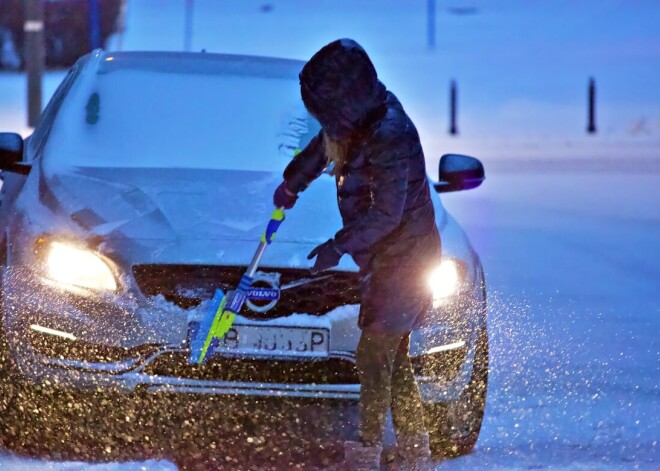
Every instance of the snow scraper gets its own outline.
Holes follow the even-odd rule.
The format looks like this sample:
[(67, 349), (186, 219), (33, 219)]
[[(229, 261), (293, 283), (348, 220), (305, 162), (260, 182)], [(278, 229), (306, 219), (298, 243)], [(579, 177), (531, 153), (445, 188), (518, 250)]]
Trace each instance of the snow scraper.
[(272, 241), (285, 216), (283, 208), (276, 208), (273, 213), (250, 264), (242, 277), (236, 290), (230, 291), (225, 295), (222, 290), (216, 289), (208, 310), (205, 314), (201, 322), (192, 322), (189, 328), (190, 350), (189, 364), (203, 364), (217, 346), (219, 341), (229, 330), (247, 298), (247, 294), (260, 261), (266, 248)]

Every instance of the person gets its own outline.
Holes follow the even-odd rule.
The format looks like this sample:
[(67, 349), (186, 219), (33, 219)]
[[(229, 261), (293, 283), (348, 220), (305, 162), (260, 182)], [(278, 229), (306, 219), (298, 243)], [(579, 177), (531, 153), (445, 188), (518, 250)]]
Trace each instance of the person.
[(356, 362), (360, 383), (360, 419), (359, 442), (344, 443), (344, 462), (339, 469), (368, 470), (379, 468), (387, 410), (391, 407), (399, 455), (414, 469), (427, 469), (431, 457), (421, 398), (409, 357), (410, 332), (422, 324), (425, 312), (431, 307), (431, 292), (426, 281), (431, 267), (438, 264), (441, 248), (425, 167), (424, 157), (418, 133), (399, 101), (379, 80), (373, 64), (364, 49), (353, 39), (339, 39), (321, 48), (304, 66), (299, 76), (302, 99), (306, 108), (320, 123), (322, 129), (285, 169), (282, 182), (272, 196), (277, 207), (292, 208), (301, 192), (327, 169), (336, 177), (337, 199), (344, 226), (332, 238), (312, 250), (308, 258), (315, 258), (312, 274), (335, 267), (344, 254), (350, 254), (359, 267), (361, 278), (361, 302), (358, 324), (362, 331), (356, 353)]

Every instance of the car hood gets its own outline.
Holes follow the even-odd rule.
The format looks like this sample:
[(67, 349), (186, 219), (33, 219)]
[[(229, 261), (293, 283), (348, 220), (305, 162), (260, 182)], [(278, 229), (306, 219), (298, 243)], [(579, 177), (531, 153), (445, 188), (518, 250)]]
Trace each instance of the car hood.
[[(110, 252), (129, 263), (175, 263), (248, 264), (273, 210), (272, 193), (282, 179), (279, 173), (229, 170), (119, 168), (77, 168), (42, 177), (40, 193), (48, 206), (71, 219), (91, 238), (102, 240), (104, 253)], [(266, 253), (263, 263), (281, 266), (309, 266), (306, 256), (311, 248), (333, 236), (341, 227), (341, 219), (337, 207), (334, 180), (324, 175), (301, 196), (297, 204), (288, 214), (276, 236), (273, 246)], [(344, 257), (341, 267), (348, 269), (355, 268), (349, 257)]]

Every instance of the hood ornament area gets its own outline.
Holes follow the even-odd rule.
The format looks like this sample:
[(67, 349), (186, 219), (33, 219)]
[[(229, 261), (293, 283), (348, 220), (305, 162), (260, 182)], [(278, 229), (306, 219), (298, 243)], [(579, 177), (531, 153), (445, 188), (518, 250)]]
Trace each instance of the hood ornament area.
[(249, 309), (257, 313), (264, 313), (274, 308), (280, 297), (280, 280), (281, 274), (276, 272), (268, 273), (257, 271), (253, 277), (253, 282), (247, 293), (246, 303)]
[(254, 274), (253, 283), (248, 291), (246, 303), (250, 310), (257, 313), (265, 313), (274, 308), (277, 304), (280, 298), (281, 291), (290, 289), (323, 280), (331, 277), (331, 275), (311, 278), (302, 278), (283, 285), (280, 284), (281, 273), (275, 272), (268, 273), (259, 271)]

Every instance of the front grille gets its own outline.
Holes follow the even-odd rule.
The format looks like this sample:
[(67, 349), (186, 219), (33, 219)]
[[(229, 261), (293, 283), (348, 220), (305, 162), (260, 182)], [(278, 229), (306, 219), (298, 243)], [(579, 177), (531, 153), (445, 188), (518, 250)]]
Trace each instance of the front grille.
[(189, 365), (188, 360), (188, 354), (181, 352), (174, 352), (161, 355), (145, 367), (145, 373), (156, 376), (164, 376), (198, 380), (206, 380), (263, 383), (298, 384), (358, 384), (357, 371), (354, 364), (349, 361), (335, 358), (309, 361), (282, 361), (251, 359), (239, 359), (223, 357), (214, 358), (203, 365)]
[[(245, 270), (244, 266), (184, 265), (138, 265), (133, 267), (133, 274), (142, 293), (146, 296), (162, 295), (166, 299), (185, 309), (197, 306), (202, 300), (211, 298), (215, 289), (219, 288), (226, 292), (236, 288)], [(315, 278), (312, 282), (282, 290), (276, 306), (264, 314), (259, 314), (260, 319), (283, 317), (294, 313), (322, 315), (339, 306), (359, 303), (359, 275), (354, 272), (334, 271), (324, 272), (312, 278), (307, 269), (283, 269), (264, 269), (265, 273), (281, 273), (280, 286), (284, 287), (302, 279)], [(245, 305), (241, 314), (251, 317), (252, 311)]]

